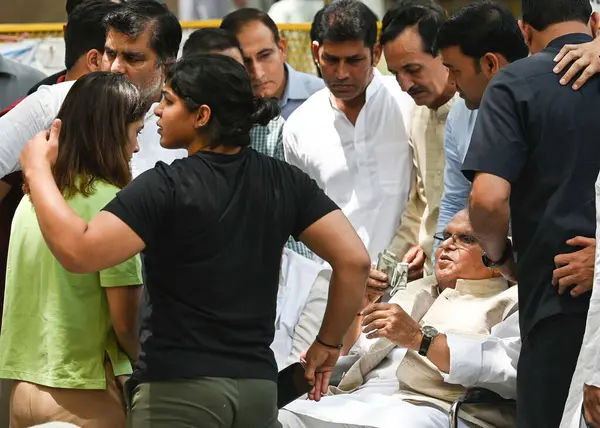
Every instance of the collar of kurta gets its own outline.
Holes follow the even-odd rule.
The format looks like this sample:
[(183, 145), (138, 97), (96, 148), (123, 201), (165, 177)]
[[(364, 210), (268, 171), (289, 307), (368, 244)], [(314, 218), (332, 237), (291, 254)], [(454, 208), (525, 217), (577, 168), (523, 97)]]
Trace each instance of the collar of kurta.
[[(509, 285), (505, 278), (501, 277), (497, 277), (488, 279), (478, 280), (458, 279), (454, 290), (464, 295), (470, 295), (482, 297), (497, 294), (509, 288)], [(436, 285), (436, 290), (438, 290)]]
[(445, 124), (447, 118), (452, 106), (459, 96), (457, 92), (447, 103), (441, 106), (437, 110), (430, 109), (430, 116), (435, 119), (441, 124)]
[[(455, 286), (452, 290), (464, 295), (470, 295), (482, 297), (497, 294), (509, 288), (509, 284), (505, 278), (501, 277), (495, 277), (493, 278), (477, 280), (467, 279), (458, 279)], [(419, 283), (421, 283), (423, 289), (428, 289), (432, 297), (437, 298), (444, 293), (440, 293), (437, 281), (434, 276), (429, 276), (422, 279), (415, 281), (411, 287), (419, 288)]]

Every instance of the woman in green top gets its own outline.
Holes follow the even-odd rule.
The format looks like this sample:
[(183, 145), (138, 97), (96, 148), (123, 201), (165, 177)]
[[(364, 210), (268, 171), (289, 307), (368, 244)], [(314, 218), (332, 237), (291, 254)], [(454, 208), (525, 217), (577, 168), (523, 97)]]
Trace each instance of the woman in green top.
[[(43, 237), (30, 198), (26, 195), (22, 200), (15, 214), (10, 240), (3, 321), (0, 339), (0, 379), (14, 379), (11, 401), (11, 428), (19, 428), (49, 422), (69, 422), (84, 427), (124, 427), (126, 419), (119, 378), (132, 373), (130, 361), (138, 358), (138, 310), (141, 290), (141, 264), (139, 255), (115, 267), (91, 274), (72, 274), (65, 270), (52, 254)], [(57, 162), (53, 168), (53, 176), (71, 209), (83, 218), (90, 220), (124, 187), (131, 181), (129, 162), (137, 147), (137, 136), (143, 127), (143, 118), (148, 109), (135, 86), (121, 75), (99, 72), (86, 75), (76, 82), (68, 94), (58, 115), (64, 124), (60, 132)]]

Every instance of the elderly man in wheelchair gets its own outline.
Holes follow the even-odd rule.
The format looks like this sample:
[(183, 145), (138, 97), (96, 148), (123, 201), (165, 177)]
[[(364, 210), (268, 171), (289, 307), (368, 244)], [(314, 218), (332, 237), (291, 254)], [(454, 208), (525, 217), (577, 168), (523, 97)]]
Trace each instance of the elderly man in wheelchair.
[[(387, 304), (376, 303), (387, 286), (386, 278), (374, 270), (368, 283), (363, 310), (347, 335), (345, 349), (350, 349), (349, 359), (356, 354), (355, 362), (349, 365), (338, 385), (330, 387), (329, 393), (318, 402), (300, 399), (293, 402), (280, 411), (279, 420), (285, 428), (367, 427), (382, 428), (445, 428), (449, 426), (497, 428), (514, 426), (514, 403), (508, 402), (516, 396), (516, 366), (520, 349), (516, 286), (511, 286), (497, 271), (486, 269), (481, 260), (482, 250), (473, 236), (467, 210), (460, 212), (436, 239), (442, 241), (436, 253), (435, 275), (409, 283), (406, 289), (398, 291)], [(475, 392), (493, 395), (496, 399), (473, 407), (474, 387), (483, 388)], [(451, 416), (457, 401), (465, 401), (458, 418)]]

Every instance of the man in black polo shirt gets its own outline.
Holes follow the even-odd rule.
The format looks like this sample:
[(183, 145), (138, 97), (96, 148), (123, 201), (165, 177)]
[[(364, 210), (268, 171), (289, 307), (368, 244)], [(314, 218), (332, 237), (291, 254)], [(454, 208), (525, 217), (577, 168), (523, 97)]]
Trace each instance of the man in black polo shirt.
[[(486, 90), (463, 169), (466, 176), (474, 182), (470, 203), (470, 215), (474, 231), (484, 250), (483, 261), (489, 268), (498, 268), (509, 278), (518, 279), (521, 333), (523, 342), (518, 369), (518, 427), (558, 427), (582, 341), (590, 294), (574, 297), (568, 293), (560, 294), (552, 284), (555, 255), (574, 251), (565, 242), (574, 236), (595, 236), (594, 184), (600, 169), (600, 145), (597, 141), (600, 127), (596, 109), (600, 101), (600, 79), (594, 78), (578, 91), (561, 85), (553, 72), (554, 58), (564, 44), (585, 43), (597, 35), (598, 15), (593, 14), (588, 0), (522, 0), (523, 20), (520, 25), (533, 56), (510, 64), (498, 73)], [(514, 247), (507, 239), (510, 212)]]

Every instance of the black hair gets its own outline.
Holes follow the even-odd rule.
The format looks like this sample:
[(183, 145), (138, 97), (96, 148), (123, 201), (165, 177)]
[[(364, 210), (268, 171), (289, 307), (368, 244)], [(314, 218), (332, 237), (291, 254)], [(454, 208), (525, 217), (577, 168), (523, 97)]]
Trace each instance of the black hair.
[(321, 18), (324, 12), (324, 8), (322, 8), (314, 15), (310, 30), (310, 34), (311, 42), (317, 41), (319, 40), (319, 36), (322, 32), (323, 31)]
[(437, 33), (439, 29), (445, 21), (446, 17), (446, 12), (438, 3), (432, 0), (405, 0), (400, 2), (397, 6), (386, 13), (382, 22), (382, 29), (379, 42), (383, 45), (388, 42), (393, 40), (408, 28), (415, 26), (422, 40), (423, 50), (430, 55), (437, 56), (437, 52), (434, 46)]
[(438, 33), (436, 41), (436, 48), (441, 49), (453, 46), (458, 46), (464, 54), (475, 59), (479, 65), (479, 59), (487, 53), (497, 53), (502, 55), (510, 62), (527, 57), (529, 51), (517, 22), (509, 9), (504, 6), (489, 0), (480, 0), (461, 9), (443, 24)]
[(167, 6), (155, 0), (130, 0), (121, 4), (103, 20), (107, 28), (134, 38), (139, 37), (148, 27), (152, 34), (150, 41), (151, 48), (156, 53), (160, 63), (169, 63), (177, 58), (182, 37), (182, 29), (177, 17), (169, 10)]
[(66, 9), (67, 15), (69, 15), (73, 12), (75, 8), (86, 1), (87, 0), (67, 0), (66, 3)]
[(183, 47), (183, 56), (186, 57), (192, 54), (207, 53), (218, 51), (223, 51), (231, 48), (235, 48), (242, 52), (240, 44), (234, 34), (226, 30), (218, 28), (202, 28), (193, 32), (186, 41)]
[[(88, 1), (89, 0), (67, 0), (66, 3), (66, 9), (67, 15), (69, 15), (74, 11), (76, 7)], [(114, 3), (121, 3), (127, 0), (107, 0), (105, 1), (110, 1)]]
[(74, 8), (69, 15), (67, 24), (64, 31), (65, 49), (65, 66), (68, 71), (74, 66), (80, 57), (94, 48), (103, 54), (106, 38), (106, 30), (102, 23), (102, 21), (106, 16), (117, 8), (118, 4), (114, 3), (109, 0), (86, 0)]
[[(322, 8), (314, 15), (310, 30), (311, 48), (312, 53), (312, 42), (318, 41), (323, 30), (322, 27), (322, 22), (321, 18), (324, 12), (324, 8)], [(318, 77), (323, 78), (322, 73), (315, 59), (314, 58), (315, 66)]]
[(539, 31), (543, 31), (550, 25), (563, 22), (574, 21), (587, 23), (592, 13), (592, 7), (589, 0), (522, 0), (522, 18), (524, 22), (529, 24), (535, 29)]
[(377, 41), (377, 16), (362, 2), (355, 0), (341, 0), (328, 4), (323, 10), (321, 15), (315, 32), (316, 40), (320, 45), (325, 41), (333, 42), (358, 41), (363, 41), (365, 46), (372, 50)]
[(278, 99), (257, 97), (253, 95), (250, 79), (245, 67), (230, 57), (217, 54), (199, 54), (183, 58), (168, 68), (166, 80), (168, 85), (178, 97), (182, 99), (189, 111), (194, 111), (204, 104), (211, 108), (211, 116), (207, 126), (207, 130), (212, 146), (224, 145), (231, 146), (249, 146), (251, 142), (249, 133), (254, 124), (266, 125), (281, 112)]
[(278, 27), (271, 17), (266, 13), (258, 9), (252, 8), (242, 8), (228, 14), (224, 17), (220, 26), (223, 29), (237, 35), (246, 25), (255, 22), (260, 22), (266, 26), (272, 33), (275, 43), (279, 43), (281, 39)]

